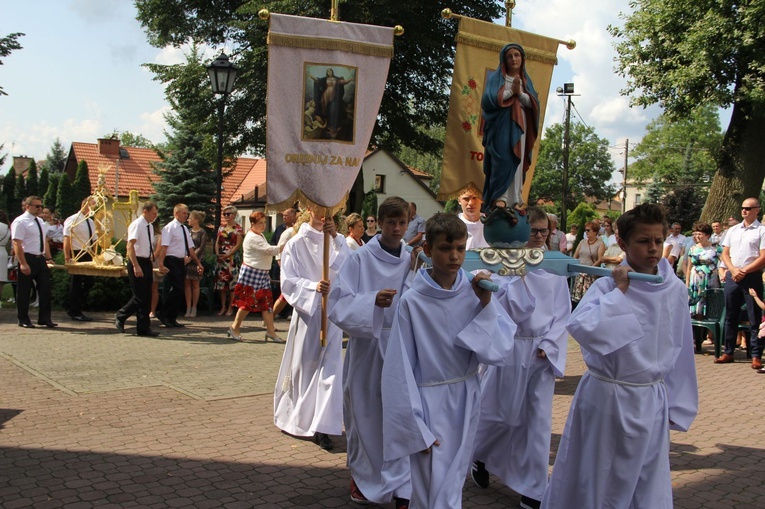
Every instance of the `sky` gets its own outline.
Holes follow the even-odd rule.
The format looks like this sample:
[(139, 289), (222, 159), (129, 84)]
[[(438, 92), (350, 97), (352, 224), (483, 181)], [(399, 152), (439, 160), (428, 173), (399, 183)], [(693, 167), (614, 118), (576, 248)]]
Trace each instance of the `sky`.
[[(0, 0), (0, 38), (14, 32), (26, 33), (19, 41), (23, 48), (4, 58), (0, 71), (0, 84), (9, 95), (0, 97), (0, 144), (4, 144), (3, 153), (44, 159), (57, 136), (67, 152), (72, 141), (94, 143), (97, 138), (117, 130), (140, 134), (155, 142), (165, 141), (163, 116), (169, 109), (162, 84), (153, 80), (153, 74), (140, 64), (147, 63), (173, 64), (184, 61), (182, 49), (151, 47), (136, 17), (133, 0)], [(661, 113), (660, 107), (629, 107), (629, 98), (619, 95), (627, 81), (614, 73), (614, 41), (605, 28), (610, 24), (620, 25), (619, 12), (629, 12), (628, 0), (591, 0), (584, 4), (567, 0), (518, 0), (513, 19), (513, 27), (564, 40), (573, 39), (578, 43), (573, 51), (560, 46), (544, 126), (564, 121), (564, 99), (555, 95), (555, 88), (573, 81), (577, 96), (573, 97), (572, 121), (582, 121), (593, 128), (600, 137), (608, 140), (617, 169), (622, 163), (625, 138), (634, 146), (644, 135), (646, 125)], [(9, 156), (0, 172), (5, 175), (13, 160)], [(206, 54), (213, 57), (222, 48), (207, 48)], [(727, 117), (723, 111), (722, 127), (727, 127)]]

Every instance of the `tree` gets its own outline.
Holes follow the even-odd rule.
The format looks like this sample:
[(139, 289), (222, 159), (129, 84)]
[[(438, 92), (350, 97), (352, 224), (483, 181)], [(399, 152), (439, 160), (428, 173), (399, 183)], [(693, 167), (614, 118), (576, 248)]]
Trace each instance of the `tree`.
[(362, 207), (361, 215), (365, 218), (371, 215), (376, 217), (378, 210), (378, 204), (377, 193), (373, 188), (371, 190), (365, 193), (363, 202)]
[(81, 160), (78, 164), (78, 166), (72, 187), (76, 203), (80, 203), (83, 199), (91, 194), (91, 183), (89, 177), (89, 171), (87, 163), (85, 160)]
[[(440, 18), (440, 11), (446, 6), (463, 15), (488, 21), (501, 17), (501, 6), (496, 0), (457, 0), (446, 2), (427, 0), (356, 0), (339, 11), (341, 21), (392, 26), (406, 21), (406, 33), (397, 39), (385, 92), (371, 143), (396, 153), (400, 146), (409, 146), (426, 153), (436, 154), (442, 146), (425, 132), (418, 130), (419, 125), (444, 125), (448, 106), (447, 95), (452, 72), (457, 22)], [(232, 140), (234, 153), (263, 153), (265, 145), (265, 121), (268, 23), (258, 19), (257, 13), (263, 6), (278, 13), (324, 18), (329, 16), (329, 2), (325, 0), (307, 0), (300, 2), (289, 0), (206, 2), (179, 0), (170, 3), (163, 0), (136, 0), (137, 18), (146, 31), (149, 42), (158, 47), (169, 45), (178, 47), (190, 41), (215, 46), (233, 46), (234, 61), (240, 69), (226, 122), (236, 128), (236, 139)], [(187, 73), (183, 66), (163, 66), (152, 64), (148, 66), (166, 86), (168, 100), (207, 110), (205, 115), (212, 116), (211, 93), (206, 74), (202, 69)], [(205, 132), (214, 133), (214, 125), (209, 121)]]
[(58, 188), (56, 196), (55, 209), (60, 215), (60, 217), (68, 217), (76, 212), (79, 208), (80, 204), (74, 195), (72, 186), (69, 179), (65, 173), (61, 173), (58, 182)]
[(644, 0), (631, 2), (633, 13), (621, 16), (625, 21), (623, 28), (610, 26), (608, 31), (618, 39), (616, 72), (629, 78), (624, 93), (632, 96), (631, 104), (644, 106), (659, 103), (672, 118), (687, 118), (698, 105), (710, 105), (724, 107), (733, 106), (732, 116), (716, 160), (717, 168), (701, 218), (706, 221), (716, 217), (726, 217), (735, 213), (743, 198), (759, 195), (765, 175), (765, 145), (761, 138), (765, 123), (765, 41), (763, 31), (765, 16), (765, 2), (702, 0), (691, 2), (683, 0)]
[(723, 138), (717, 110), (713, 105), (706, 105), (693, 110), (688, 117), (675, 120), (664, 113), (650, 122), (646, 128), (646, 134), (630, 154), (638, 160), (629, 167), (629, 177), (641, 183), (653, 178), (667, 184), (711, 182), (716, 170), (715, 158), (719, 152)]
[(16, 204), (20, 203), (15, 200), (15, 169), (13, 165), (3, 179), (2, 188), (2, 193), (4, 198), (6, 210), (11, 220), (18, 215), (19, 208)]
[(683, 231), (690, 230), (692, 226), (699, 218), (704, 205), (705, 193), (701, 192), (697, 187), (687, 185), (677, 187), (663, 197), (661, 203), (667, 209), (667, 219), (670, 224), (676, 222), (680, 223)]
[(28, 195), (26, 189), (26, 185), (24, 176), (21, 172), (16, 176), (16, 180), (14, 190), (14, 201), (16, 205), (10, 208), (14, 208), (18, 206)]
[(42, 167), (39, 173), (39, 180), (37, 194), (42, 197), (47, 192), (50, 180), (49, 172), (46, 165), (42, 163), (41, 167)]
[(663, 184), (662, 184), (659, 176), (655, 176), (652, 180), (647, 189), (644, 201), (649, 203), (660, 204), (665, 192)]
[(202, 210), (209, 216), (213, 213), (214, 209), (211, 199), (216, 193), (215, 174), (209, 162), (203, 155), (203, 136), (193, 131), (183, 120), (183, 114), (179, 113), (168, 119), (173, 130), (168, 137), (168, 152), (160, 151), (161, 162), (157, 163), (155, 173), (160, 176), (160, 180), (154, 184), (155, 193), (153, 197), (157, 204), (164, 223), (173, 218), (172, 208), (179, 203), (184, 203), (192, 210)]
[(116, 129), (111, 133), (104, 135), (104, 138), (110, 138), (115, 135), (120, 141), (120, 145), (123, 146), (155, 149), (155, 144), (150, 140), (139, 133), (133, 133), (129, 131), (120, 131)]
[(28, 196), (35, 196), (39, 195), (40, 190), (39, 185), (39, 181), (36, 163), (33, 158), (30, 162), (27, 172), (25, 183), (26, 188), (25, 191)]
[(52, 173), (49, 177), (49, 181), (45, 193), (43, 197), (43, 204), (55, 207), (57, 200), (57, 196), (58, 192), (59, 182), (61, 178), (64, 173)]
[(62, 173), (66, 164), (67, 155), (62, 144), (61, 143), (59, 138), (56, 138), (46, 158), (47, 168), (50, 173)]
[(435, 154), (431, 153), (424, 153), (408, 146), (402, 146), (398, 155), (398, 158), (407, 165), (432, 175), (429, 187), (435, 193), (439, 191), (443, 158), (443, 144), (445, 137), (445, 125), (438, 125), (427, 127), (420, 127), (420, 130), (425, 132), (429, 136), (436, 140), (440, 141), (441, 147)]
[[(18, 38), (25, 35), (24, 33), (12, 33), (7, 36), (0, 39), (0, 57), (4, 58), (10, 55), (11, 51), (22, 49), (22, 46), (18, 42)], [(0, 85), (0, 96), (8, 95)], [(4, 65), (1, 59), (0, 61), (0, 65)]]
[[(608, 152), (609, 141), (598, 137), (593, 129), (581, 123), (571, 123), (570, 131), (567, 203), (571, 208), (584, 201), (586, 197), (593, 197), (599, 200), (606, 200), (614, 195), (615, 189), (608, 183), (615, 168), (614, 164)], [(562, 193), (563, 150), (564, 124), (554, 124), (545, 131), (545, 135), (541, 142), (537, 164), (529, 196), (529, 203), (535, 203), (539, 200), (552, 200), (560, 205)]]

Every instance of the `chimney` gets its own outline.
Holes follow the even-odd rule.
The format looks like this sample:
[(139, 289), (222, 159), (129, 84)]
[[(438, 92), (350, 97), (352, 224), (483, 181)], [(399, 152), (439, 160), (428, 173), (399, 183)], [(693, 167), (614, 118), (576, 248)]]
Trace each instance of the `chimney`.
[(103, 156), (108, 157), (112, 157), (119, 158), (120, 140), (115, 137), (110, 138), (104, 138), (98, 139), (98, 153)]

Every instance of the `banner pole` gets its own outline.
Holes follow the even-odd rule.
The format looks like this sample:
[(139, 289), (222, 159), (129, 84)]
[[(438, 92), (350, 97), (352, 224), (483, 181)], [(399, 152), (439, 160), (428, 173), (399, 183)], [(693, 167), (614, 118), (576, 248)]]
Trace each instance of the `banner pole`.
[(331, 8), (330, 21), (335, 21), (335, 22), (339, 21), (339, 8), (338, 6), (339, 0), (332, 0)]
[[(328, 325), (327, 316), (328, 294), (322, 294), (321, 303), (321, 324), (320, 341), (321, 347), (326, 347), (327, 341), (327, 331)], [(329, 258), (330, 238), (330, 234), (325, 231), (323, 241), (323, 255), (322, 280), (329, 280)], [(325, 215), (325, 224), (327, 220), (332, 220), (332, 218)]]

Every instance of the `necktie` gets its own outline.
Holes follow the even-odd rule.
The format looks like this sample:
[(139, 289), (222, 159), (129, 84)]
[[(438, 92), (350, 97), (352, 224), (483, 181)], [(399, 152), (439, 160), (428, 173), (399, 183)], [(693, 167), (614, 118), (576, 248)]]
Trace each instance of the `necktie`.
[(153, 262), (154, 258), (152, 242), (152, 238), (151, 225), (147, 224), (147, 233), (149, 241), (148, 248), (149, 246), (150, 253), (150, 257), (149, 257)]
[(44, 248), (44, 242), (42, 229), (39, 222), (37, 218), (34, 218), (34, 221), (37, 227), (39, 234), (40, 250), (40, 254), (44, 254), (45, 253)]
[(188, 234), (185, 226), (182, 225), (181, 227), (183, 235), (183, 238), (185, 246), (185, 250), (186, 256), (189, 256), (189, 251)]

